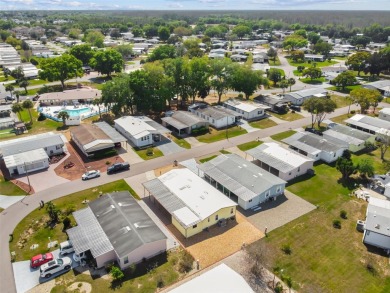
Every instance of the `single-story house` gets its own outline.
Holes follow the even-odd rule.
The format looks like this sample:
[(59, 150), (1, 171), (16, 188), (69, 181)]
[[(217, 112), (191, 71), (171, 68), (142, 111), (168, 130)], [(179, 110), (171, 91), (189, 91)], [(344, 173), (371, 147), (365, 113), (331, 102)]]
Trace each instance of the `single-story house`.
[(234, 54), (230, 56), (230, 58), (232, 61), (241, 62), (246, 61), (248, 57), (245, 55), (238, 54)]
[(170, 214), (172, 223), (184, 237), (188, 238), (216, 224), (221, 223), (231, 218), (235, 218), (237, 204), (231, 200), (200, 177), (188, 169), (174, 169), (154, 179), (143, 183), (144, 188), (149, 192), (149, 196)]
[(334, 66), (330, 66), (322, 67), (321, 70), (322, 74), (325, 75), (329, 73), (341, 73), (348, 70), (348, 68), (344, 66), (338, 65), (339, 66), (335, 65)]
[(390, 80), (378, 80), (380, 81), (370, 82), (363, 85), (364, 88), (373, 89), (375, 89), (379, 91), (382, 95), (386, 97), (390, 97)]
[(65, 146), (66, 139), (61, 135), (50, 132), (48, 133), (41, 134), (0, 142), (0, 157), (3, 161), (6, 168), (11, 176), (14, 175), (24, 174), (27, 172), (31, 172), (43, 169), (47, 169), (49, 166), (49, 157), (67, 152), (66, 144)]
[(0, 118), (9, 118), (11, 115), (12, 110), (11, 110), (12, 105), (11, 104), (7, 104), (5, 105), (0, 105)]
[(304, 101), (310, 98), (315, 97), (321, 98), (325, 98), (327, 97), (328, 91), (322, 88), (308, 88), (310, 89), (306, 89), (294, 92), (287, 93), (283, 96), (287, 99), (293, 104), (296, 105), (302, 105)]
[(127, 143), (127, 139), (117, 131), (111, 126), (107, 123), (103, 121), (104, 122), (97, 122), (93, 124), (95, 125), (101, 129), (113, 142), (115, 145), (115, 147), (121, 147), (122, 145), (122, 143)]
[(390, 198), (390, 178), (389, 173), (385, 174), (376, 174), (372, 177), (370, 179), (372, 183), (371, 182), (370, 189), (371, 189), (380, 194), (382, 194), (388, 198), (389, 200)]
[(340, 140), (336, 139), (324, 138), (321, 136), (307, 132), (298, 132), (288, 138), (281, 140), (290, 146), (294, 150), (314, 160), (315, 161), (322, 160), (328, 163), (331, 163), (335, 161), (343, 155), (344, 150), (348, 149), (348, 144)]
[(96, 153), (107, 150), (113, 149), (115, 146), (114, 142), (110, 138), (110, 137), (97, 126), (93, 124), (81, 124), (81, 125), (74, 127), (70, 129), (70, 135), (73, 141), (84, 155), (88, 157), (93, 157)]
[(253, 53), (253, 63), (267, 63), (269, 60), (269, 58), (266, 52), (259, 52), (257, 53)]
[(321, 62), (325, 61), (325, 59), (326, 59), (324, 55), (309, 54), (305, 54), (304, 56), (304, 60), (307, 61)]
[(378, 118), (384, 120), (389, 121), (390, 123), (390, 108), (384, 108), (379, 111), (379, 115)]
[(263, 105), (270, 107), (270, 111), (272, 111), (278, 113), (286, 113), (288, 110), (288, 104), (289, 100), (285, 98), (274, 95), (260, 95), (256, 97), (253, 100)]
[(369, 203), (367, 208), (365, 225), (364, 226), (363, 243), (381, 248), (389, 252), (390, 250), (390, 229), (389, 231), (390, 223), (390, 201), (377, 198), (373, 197), (370, 197)]
[(148, 146), (152, 145), (156, 142), (161, 141), (164, 134), (170, 133), (170, 131), (156, 122), (149, 118), (145, 116), (124, 116), (115, 120), (115, 129), (130, 141), (132, 145), (139, 148)]
[(328, 129), (323, 134), (324, 139), (336, 139), (341, 140), (349, 144), (349, 150), (354, 153), (364, 150), (366, 147), (366, 143), (375, 144), (375, 135), (370, 134), (366, 132), (343, 125), (335, 123), (328, 125)]
[(254, 164), (235, 154), (223, 154), (205, 163), (198, 165), (198, 169), (204, 173), (204, 178), (212, 185), (213, 185), (239, 204), (245, 210), (252, 208), (268, 200), (273, 200), (278, 196), (284, 193), (286, 181), (283, 180)]
[(209, 122), (211, 126), (217, 129), (233, 125), (240, 120), (241, 116), (240, 114), (232, 110), (225, 108), (221, 106), (215, 106), (211, 107), (204, 107), (192, 108), (191, 111), (194, 114), (204, 119)]
[(167, 248), (167, 237), (160, 229), (152, 219), (137, 202), (128, 191), (120, 191), (103, 195), (99, 198), (89, 203), (87, 208), (72, 213), (77, 224), (77, 226), (71, 228), (66, 231), (73, 246), (76, 254), (86, 253), (90, 253), (99, 268), (116, 261), (122, 270), (133, 264), (152, 257), (164, 252)]
[(284, 180), (288, 181), (305, 174), (311, 169), (313, 169), (314, 160), (304, 156), (290, 149), (285, 148), (276, 143), (264, 143), (259, 146), (255, 148), (248, 150), (246, 153), (253, 157), (254, 163), (267, 171)]
[(188, 293), (209, 292), (213, 292), (217, 293), (228, 292), (252, 293), (254, 292), (242, 276), (223, 263), (211, 269), (175, 288), (169, 291), (172, 293)]
[(179, 135), (183, 134), (191, 134), (194, 129), (198, 129), (204, 127), (208, 128), (210, 123), (206, 120), (190, 112), (182, 111), (174, 111), (173, 113), (169, 113), (170, 116), (162, 118), (162, 122), (163, 126), (176, 131)]
[(229, 99), (224, 102), (223, 105), (226, 108), (234, 111), (238, 113), (246, 120), (257, 120), (265, 117), (265, 110), (271, 109), (270, 108), (270, 107), (256, 103), (238, 100), (236, 99)]
[(381, 119), (373, 117), (360, 114), (357, 114), (352, 117), (343, 121), (349, 126), (368, 133), (374, 134), (378, 134), (378, 132), (382, 129), (390, 129), (390, 121), (388, 121)]
[(329, 56), (336, 57), (347, 57), (349, 54), (350, 53), (343, 50), (339, 49), (340, 50), (332, 50), (329, 52)]

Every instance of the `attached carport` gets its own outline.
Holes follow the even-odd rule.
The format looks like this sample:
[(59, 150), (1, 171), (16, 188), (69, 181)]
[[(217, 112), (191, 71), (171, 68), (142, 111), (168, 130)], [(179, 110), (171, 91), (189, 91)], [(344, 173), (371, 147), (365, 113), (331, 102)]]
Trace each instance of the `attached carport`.
[(162, 120), (164, 124), (168, 125), (169, 128), (173, 128), (180, 136), (182, 132), (184, 130), (185, 133), (189, 133), (190, 129), (190, 127), (181, 122), (177, 120), (172, 117), (163, 117)]
[(98, 122), (94, 124), (99, 127), (114, 143), (115, 145), (115, 147), (119, 147), (125, 142), (127, 148), (127, 139), (106, 122)]

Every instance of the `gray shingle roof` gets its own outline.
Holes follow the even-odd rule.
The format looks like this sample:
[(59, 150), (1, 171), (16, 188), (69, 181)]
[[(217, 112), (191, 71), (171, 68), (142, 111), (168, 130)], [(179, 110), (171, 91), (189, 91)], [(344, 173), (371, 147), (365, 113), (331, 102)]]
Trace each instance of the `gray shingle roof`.
[(375, 132), (379, 130), (381, 128), (390, 129), (390, 122), (388, 121), (377, 118), (372, 117), (359, 114), (358, 114), (344, 121), (348, 124), (367, 129), (371, 130)]
[(348, 148), (348, 145), (339, 140), (327, 138), (327, 139), (317, 135), (309, 133), (299, 132), (283, 140), (282, 141), (292, 146), (296, 147), (305, 151), (309, 153), (315, 153), (319, 150), (329, 152), (336, 152), (342, 148)]
[(190, 127), (200, 122), (203, 122), (208, 123), (207, 121), (201, 118), (190, 112), (184, 111), (175, 111), (172, 116), (173, 117), (166, 117), (162, 118), (162, 120), (173, 126), (178, 129), (182, 129), (185, 128)]
[[(209, 107), (205, 108), (200, 108), (195, 111), (205, 115), (217, 120), (225, 118), (231, 116), (236, 116), (237, 112), (230, 110), (230, 112), (224, 110), (229, 110), (223, 107), (218, 108), (214, 107)], [(234, 114), (230, 113), (233, 112), (236, 114)]]
[(198, 166), (198, 168), (224, 186), (243, 200), (247, 201), (268, 190), (275, 185), (285, 184), (285, 181), (272, 174), (267, 172), (261, 168), (235, 154), (229, 154), (225, 155), (221, 155), (205, 163)]
[(125, 142), (128, 140), (106, 122), (98, 122), (94, 124), (99, 127), (114, 143)]
[(321, 88), (310, 88), (308, 89), (302, 90), (285, 94), (286, 99), (287, 98), (292, 97), (297, 99), (308, 98), (318, 94), (326, 94), (327, 92), (325, 89)]

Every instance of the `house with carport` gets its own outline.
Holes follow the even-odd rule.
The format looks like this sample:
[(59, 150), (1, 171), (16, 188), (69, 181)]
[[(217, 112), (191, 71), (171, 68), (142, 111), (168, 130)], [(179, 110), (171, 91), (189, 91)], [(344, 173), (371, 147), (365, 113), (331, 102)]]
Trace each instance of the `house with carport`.
[(117, 131), (130, 141), (132, 145), (138, 148), (143, 148), (152, 145), (156, 142), (159, 142), (164, 139), (165, 135), (169, 134), (171, 131), (149, 118), (145, 116), (124, 116), (114, 120), (115, 125), (114, 126)]
[(389, 121), (390, 123), (390, 108), (384, 108), (379, 111), (379, 115), (378, 118), (384, 120)]
[(255, 103), (247, 101), (243, 101), (235, 99), (229, 99), (225, 101), (224, 100), (223, 106), (228, 109), (232, 110), (240, 114), (243, 119), (251, 121), (254, 120), (258, 120), (266, 117), (266, 115), (265, 111), (269, 109), (270, 109), (270, 107), (257, 103)]
[(390, 80), (384, 79), (386, 80), (381, 80), (367, 83), (363, 85), (364, 88), (371, 89), (375, 89), (379, 91), (382, 95), (386, 97), (390, 97)]
[(357, 114), (352, 117), (345, 120), (344, 121), (348, 126), (368, 133), (373, 134), (378, 134), (382, 130), (386, 130), (390, 129), (390, 121), (385, 120), (374, 117), (364, 115), (360, 114)]
[(390, 251), (390, 201), (377, 198), (371, 196), (367, 207), (366, 218), (364, 226), (363, 243), (384, 249), (388, 254)]
[(313, 97), (322, 98), (326, 98), (328, 93), (329, 92), (325, 89), (321, 88), (308, 88), (310, 89), (306, 89), (294, 92), (286, 93), (283, 97), (288, 100), (294, 105), (302, 105), (304, 101), (308, 99)]
[(211, 185), (191, 171), (186, 169), (174, 169), (152, 180), (143, 183), (144, 188), (149, 194), (152, 201), (168, 214), (174, 227), (186, 238), (193, 236), (217, 224), (223, 225), (228, 219), (235, 219), (237, 204)]
[(176, 132), (179, 136), (183, 134), (191, 134), (193, 130), (203, 128), (208, 128), (210, 123), (210, 122), (200, 117), (193, 113), (185, 111), (174, 111), (169, 113), (167, 112), (165, 117), (162, 118), (162, 125)]
[(125, 269), (131, 265), (165, 252), (167, 248), (167, 238), (150, 216), (143, 209), (131, 195), (128, 191), (119, 191), (102, 195), (97, 199), (89, 203), (87, 208), (72, 212), (77, 225), (71, 228), (66, 231), (73, 246), (76, 254), (85, 253), (94, 259), (97, 269), (116, 261), (121, 269)]
[(209, 122), (211, 126), (217, 129), (223, 128), (229, 126), (236, 124), (241, 118), (240, 114), (234, 111), (224, 107), (220, 106), (208, 106), (204, 107), (195, 107), (190, 109), (191, 112), (204, 119)]
[(50, 132), (41, 134), (23, 137), (17, 139), (0, 142), (0, 157), (2, 168), (5, 168), (9, 172), (10, 176), (18, 175), (49, 168), (49, 157), (68, 152), (67, 151), (66, 143), (67, 141), (63, 135)]
[(327, 163), (331, 163), (335, 161), (343, 155), (344, 151), (348, 149), (348, 143), (334, 138), (330, 139), (331, 138), (326, 139), (321, 136), (307, 132), (297, 132), (291, 136), (282, 140), (282, 142), (288, 144), (290, 148), (297, 152), (314, 160), (315, 161), (321, 160)]
[(198, 169), (204, 173), (205, 180), (223, 192), (228, 197), (238, 203), (240, 207), (245, 210), (258, 207), (262, 203), (268, 200), (274, 200), (280, 195), (284, 193), (286, 182), (256, 165), (235, 154), (223, 154), (205, 163), (198, 165)]
[(271, 142), (272, 143), (264, 143), (257, 147), (251, 149), (245, 152), (253, 158), (252, 162), (259, 166), (265, 170), (286, 181), (289, 181), (297, 177), (305, 174), (309, 172), (309, 170), (313, 170), (313, 166), (314, 160), (300, 154), (290, 149), (285, 148), (279, 144)]

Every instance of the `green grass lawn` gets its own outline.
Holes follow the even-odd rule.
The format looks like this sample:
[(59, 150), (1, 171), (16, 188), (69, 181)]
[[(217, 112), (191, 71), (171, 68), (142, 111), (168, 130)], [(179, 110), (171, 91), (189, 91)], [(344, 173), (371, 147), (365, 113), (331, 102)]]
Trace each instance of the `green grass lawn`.
[(170, 135), (171, 140), (175, 142), (178, 145), (183, 148), (187, 149), (191, 149), (191, 144), (187, 142), (184, 138), (177, 138), (176, 136)]
[(214, 155), (207, 157), (199, 160), (200, 163), (204, 163), (209, 161), (217, 157), (219, 155)]
[(15, 137), (14, 129), (10, 128), (12, 129), (4, 129), (0, 130), (0, 140), (5, 139), (7, 139)]
[(196, 139), (201, 142), (206, 143), (210, 143), (222, 140), (228, 138), (226, 137), (230, 138), (245, 134), (248, 132), (246, 130), (238, 126), (234, 126), (229, 128), (228, 129), (228, 130), (224, 129), (220, 130), (217, 130), (213, 128), (209, 128), (210, 132), (206, 134), (197, 136)]
[(316, 63), (316, 67), (323, 67), (332, 65), (338, 63), (338, 62), (331, 60), (333, 61), (329, 61), (327, 60), (323, 62), (310, 62), (312, 63), (305, 62), (294, 62), (291, 58), (287, 58), (287, 60), (291, 66), (296, 66), (294, 67), (303, 66), (306, 68), (310, 67), (314, 64), (313, 63)]
[(26, 192), (14, 184), (10, 181), (5, 179), (4, 177), (0, 175), (0, 195), (18, 196), (19, 195), (26, 195)]
[(302, 72), (301, 72), (297, 70), (293, 70), (293, 74), (296, 76), (302, 76)]
[(341, 124), (345, 124), (344, 120), (345, 120), (353, 116), (353, 114), (342, 114), (344, 115), (337, 116), (330, 119), (331, 120), (334, 122)]
[[(351, 191), (351, 183), (343, 184), (337, 182), (341, 174), (333, 167), (326, 164), (321, 164), (314, 167), (316, 173), (313, 177), (307, 176), (299, 179), (295, 182), (290, 183), (287, 189), (314, 204), (319, 205), (317, 209), (269, 233), (267, 237), (252, 245), (249, 250), (256, 249), (257, 245), (265, 242), (271, 251), (270, 269), (277, 267), (283, 270), (283, 275), (292, 277), (293, 282), (293, 288), (300, 292), (390, 292), (389, 267), (387, 258), (376, 253), (369, 252), (362, 242), (362, 234), (356, 231), (356, 220), (364, 218), (367, 203), (348, 196)], [(333, 219), (340, 219), (342, 228), (338, 229), (333, 228), (332, 223)], [(285, 254), (280, 248), (286, 244), (290, 246), (292, 251), (290, 255)], [(366, 266), (369, 261), (376, 270), (375, 274), (369, 271)], [(339, 215), (341, 210), (346, 210), (348, 219), (344, 220)]]
[[(361, 161), (365, 159), (371, 160), (373, 162), (374, 170), (375, 168), (375, 173), (380, 174), (384, 174), (387, 172), (385, 164), (383, 164), (383, 162), (380, 158), (380, 152), (379, 148), (371, 152), (355, 155), (357, 154), (352, 154), (352, 159), (355, 164), (357, 164)], [(385, 152), (384, 160), (386, 161), (390, 161), (390, 151)]]
[[(49, 82), (45, 80), (35, 79), (31, 79), (33, 80), (28, 80), (29, 86), (33, 86), (46, 84)], [(21, 87), (18, 84), (14, 83), (13, 82), (14, 87)]]
[(307, 84), (311, 84), (315, 85), (316, 84), (321, 84), (325, 82), (325, 77), (321, 77), (316, 79), (312, 79), (308, 77), (309, 78), (300, 78), (300, 81)]
[(296, 133), (296, 131), (292, 130), (287, 130), (289, 131), (282, 132), (271, 136), (272, 139), (278, 141), (280, 141)]
[(12, 76), (8, 76), (7, 78), (3, 75), (1, 76), (0, 77), (0, 82), (10, 81), (15, 80)]
[[(27, 260), (37, 254), (49, 251), (47, 247), (48, 241), (48, 237), (50, 237), (52, 241), (57, 240), (59, 243), (67, 239), (66, 233), (62, 232), (63, 224), (59, 223), (52, 229), (47, 225), (49, 218), (45, 209), (36, 209), (22, 220), (15, 229), (13, 234), (14, 238), (12, 242), (10, 242), (10, 251), (15, 251), (16, 255), (16, 261)], [(70, 212), (86, 207), (87, 206), (81, 202), (84, 200), (89, 200), (91, 201), (98, 198), (101, 192), (104, 193), (111, 192), (117, 190), (128, 190), (134, 192), (124, 180), (117, 181), (85, 190), (54, 200), (53, 203), (61, 210), (63, 214), (69, 214), (73, 224), (76, 224)], [(34, 250), (30, 250), (30, 247), (34, 244), (39, 244), (38, 248)], [(18, 242), (23, 243), (23, 247), (18, 246)], [(30, 235), (25, 231), (31, 231)]]
[(148, 149), (137, 149), (133, 148), (134, 151), (144, 160), (148, 160), (163, 156), (163, 154), (157, 147), (153, 147), (153, 155), (147, 155)]
[(34, 96), (38, 93), (39, 89), (40, 88), (36, 88), (32, 89), (28, 89), (26, 94), (23, 90), (23, 93), (21, 94), (28, 96)]
[(287, 112), (289, 113), (284, 114), (280, 114), (272, 112), (268, 112), (268, 113), (277, 118), (287, 121), (292, 121), (304, 118), (303, 116), (297, 113)]
[(275, 59), (275, 63), (273, 60), (269, 60), (269, 65), (272, 66), (281, 66), (281, 63), (278, 57), (276, 57)]
[(268, 118), (267, 118), (256, 121), (250, 122), (249, 121), (249, 125), (255, 128), (263, 129), (275, 126), (278, 124), (272, 120)]
[(350, 102), (345, 98), (347, 97), (336, 95), (331, 95), (331, 99), (336, 103), (338, 109), (339, 108), (345, 107), (350, 105)]
[(352, 90), (357, 89), (363, 87), (360, 85), (353, 85), (351, 86), (346, 86), (344, 90), (343, 91), (341, 87), (339, 87), (333, 86), (326, 89), (330, 90), (335, 91), (346, 94), (349, 94)]
[(219, 151), (221, 154), (230, 154), (232, 153), (226, 150), (223, 149)]
[(262, 144), (264, 142), (260, 141), (252, 141), (250, 142), (249, 142), (238, 145), (236, 146), (242, 151), (246, 151), (250, 149), (254, 148)]

